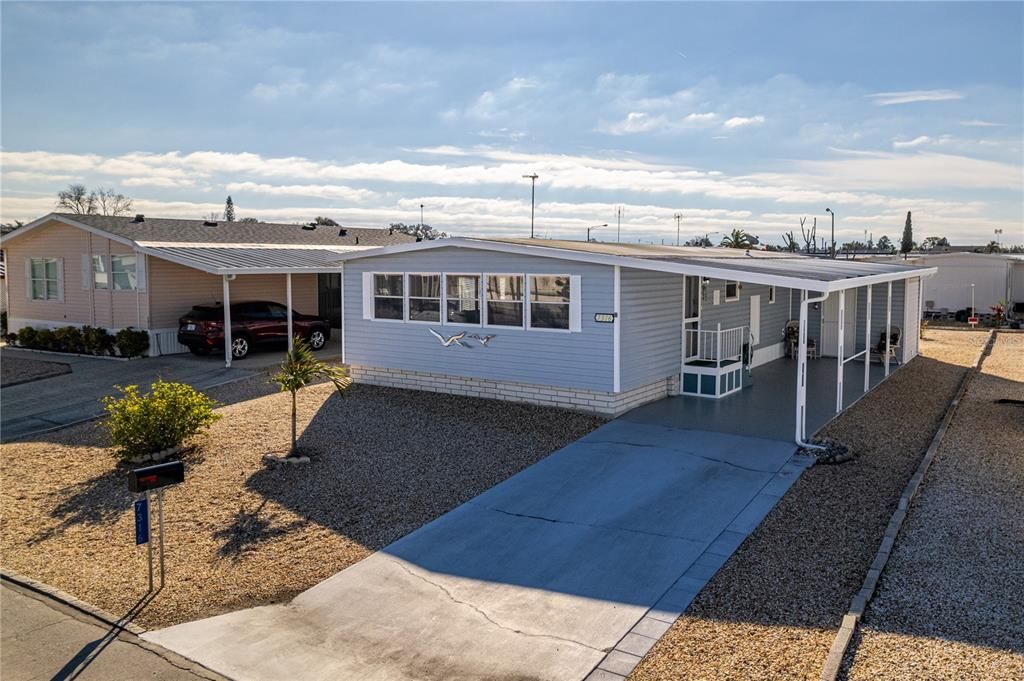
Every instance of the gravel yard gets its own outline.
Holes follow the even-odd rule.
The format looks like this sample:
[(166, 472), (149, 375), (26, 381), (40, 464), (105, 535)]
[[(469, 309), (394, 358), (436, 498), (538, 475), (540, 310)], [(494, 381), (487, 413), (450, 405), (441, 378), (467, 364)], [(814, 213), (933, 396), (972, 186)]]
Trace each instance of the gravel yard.
[(15, 358), (6, 354), (0, 362), (0, 388), (38, 380), (72, 372), (69, 364), (59, 362), (30, 359), (19, 357)]
[[(479, 399), (357, 385), (346, 399), (336, 396), (329, 385), (313, 385), (299, 393), (300, 446), (312, 456), (310, 465), (265, 468), (263, 454), (286, 452), (289, 444), (289, 395), (275, 393), (263, 377), (210, 390), (211, 395), (231, 405), (220, 408), (223, 418), (185, 454), (187, 482), (166, 492), (168, 585), (135, 621), (152, 629), (240, 608), (288, 599), (456, 506), (597, 427), (604, 420), (567, 411)], [(128, 611), (146, 591), (145, 547), (134, 547), (131, 499), (126, 483), (126, 468), (115, 466), (105, 431), (98, 423), (89, 423), (0, 447), (2, 473), (0, 535), (3, 566), (52, 585), (117, 615)]]
[(973, 379), (944, 438), (909, 514), (844, 666), (845, 679), (1024, 679), (1024, 449), (1024, 407), (993, 402), (1002, 398), (1024, 400), (1024, 334), (1000, 334), (979, 375)]
[(843, 465), (813, 467), (808, 469), (635, 669), (630, 678), (639, 681), (670, 678), (775, 679), (818, 679), (837, 628), (873, 557), (902, 490), (920, 460), (964, 374), (984, 344), (988, 333), (929, 330), (921, 344), (922, 354), (829, 425), (820, 433), (849, 445), (859, 458)]

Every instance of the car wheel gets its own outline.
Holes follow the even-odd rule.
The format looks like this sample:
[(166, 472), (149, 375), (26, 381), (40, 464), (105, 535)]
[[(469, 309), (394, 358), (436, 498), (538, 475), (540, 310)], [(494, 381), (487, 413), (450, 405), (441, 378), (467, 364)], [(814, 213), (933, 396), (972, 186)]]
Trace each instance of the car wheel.
[(249, 340), (243, 336), (232, 340), (231, 348), (232, 352), (232, 357), (235, 359), (243, 359), (248, 355), (250, 347)]
[(188, 346), (191, 353), (198, 356), (202, 356), (209, 355), (211, 351), (210, 347), (204, 346), (191, 345), (193, 346)]
[(314, 350), (319, 350), (323, 348), (326, 343), (326, 337), (324, 333), (321, 329), (314, 329), (310, 334), (308, 341), (310, 346)]

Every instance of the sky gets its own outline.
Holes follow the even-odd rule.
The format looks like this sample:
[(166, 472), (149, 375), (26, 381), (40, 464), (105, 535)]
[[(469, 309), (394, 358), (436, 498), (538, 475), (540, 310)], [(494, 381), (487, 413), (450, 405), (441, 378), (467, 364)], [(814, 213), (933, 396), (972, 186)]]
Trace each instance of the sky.
[(0, 221), (30, 220), (54, 209), (56, 192), (71, 183), (112, 188), (133, 198), (136, 213), (197, 219), (219, 211), (230, 194), (239, 216), (295, 223), (323, 214), (349, 226), (384, 227), (393, 222), (425, 222), (451, 234), (525, 236), (530, 230), (530, 182), (522, 176), (536, 173), (536, 236), (579, 239), (595, 224), (594, 239), (668, 243), (708, 233), (714, 242), (733, 229), (744, 229), (771, 244), (817, 219), (819, 237), (832, 226), (826, 208), (835, 211), (837, 242), (901, 235), (907, 211), (912, 211), (916, 239), (944, 235), (954, 244), (985, 244), (1002, 228), (1001, 242), (1024, 244), (1024, 3), (376, 3), (0, 3)]

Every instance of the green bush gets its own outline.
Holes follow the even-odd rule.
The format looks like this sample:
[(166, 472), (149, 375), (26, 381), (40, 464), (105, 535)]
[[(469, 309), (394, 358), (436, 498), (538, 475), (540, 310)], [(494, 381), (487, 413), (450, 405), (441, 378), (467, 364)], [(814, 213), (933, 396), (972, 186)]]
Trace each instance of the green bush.
[(117, 386), (123, 395), (119, 398), (107, 397), (103, 399), (104, 406), (110, 418), (105, 423), (117, 448), (117, 456), (127, 459), (155, 453), (165, 449), (183, 444), (186, 439), (202, 431), (222, 416), (213, 411), (215, 401), (186, 384), (158, 380), (152, 384), (150, 393), (142, 395), (136, 385), (124, 387)]
[(110, 355), (114, 354), (115, 344), (115, 336), (111, 334), (105, 329), (97, 327), (87, 326), (83, 326), (82, 331), (83, 341), (86, 352), (97, 355)]
[(81, 328), (70, 326), (65, 326), (54, 330), (55, 341), (57, 349), (64, 352), (80, 354), (85, 352), (84, 338)]
[(37, 332), (33, 327), (23, 327), (17, 331), (17, 344), (22, 347), (29, 348), (35, 348)]
[(124, 329), (119, 330), (116, 334), (115, 340), (117, 348), (120, 354), (125, 357), (137, 357), (142, 355), (149, 349), (149, 337), (147, 332), (133, 329), (132, 326)]
[(58, 349), (56, 336), (53, 330), (45, 328), (41, 329), (38, 329), (35, 334), (34, 347), (41, 350), (54, 350)]

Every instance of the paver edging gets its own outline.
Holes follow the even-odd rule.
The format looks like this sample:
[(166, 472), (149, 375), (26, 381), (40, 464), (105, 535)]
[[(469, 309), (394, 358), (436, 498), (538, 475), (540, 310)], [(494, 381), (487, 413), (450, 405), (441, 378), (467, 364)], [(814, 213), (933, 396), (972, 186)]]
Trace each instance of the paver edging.
[(898, 534), (905, 520), (911, 503), (919, 489), (972, 378), (979, 373), (984, 359), (992, 350), (997, 334), (995, 329), (989, 331), (989, 337), (975, 359), (974, 364), (965, 373), (944, 417), (934, 435), (915, 473), (908, 482), (891, 517), (879, 549), (863, 581), (861, 590), (854, 596), (830, 649), (820, 676), (820, 681), (836, 681), (845, 655), (867, 606), (873, 596)]

